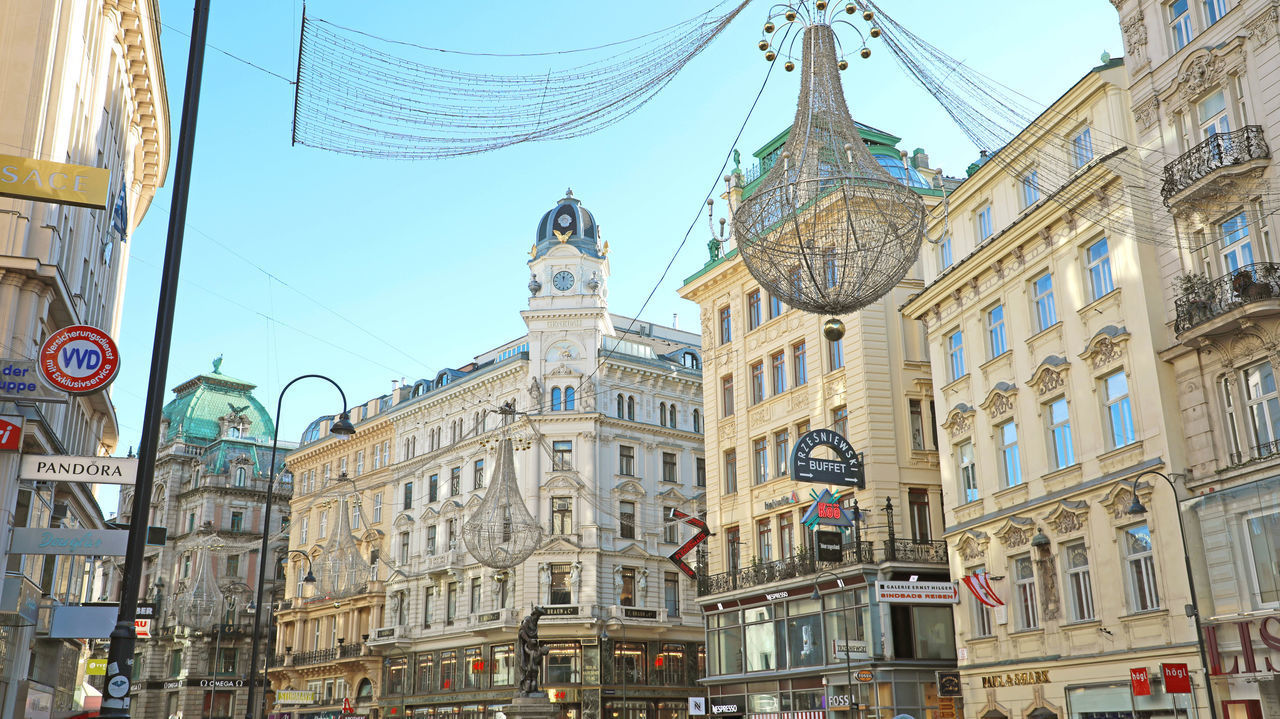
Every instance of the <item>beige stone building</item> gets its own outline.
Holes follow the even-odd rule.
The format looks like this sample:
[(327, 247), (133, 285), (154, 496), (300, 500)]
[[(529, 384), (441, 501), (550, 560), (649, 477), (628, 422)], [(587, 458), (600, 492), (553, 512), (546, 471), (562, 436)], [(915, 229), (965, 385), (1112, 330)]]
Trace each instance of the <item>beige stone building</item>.
[[(382, 659), (371, 652), (367, 641), (382, 618), (388, 567), (375, 561), (387, 548), (387, 537), (391, 533), (392, 471), (394, 426), (387, 411), (410, 396), (411, 388), (396, 385), (391, 392), (349, 410), (356, 434), (346, 437), (331, 435), (327, 429), (335, 417), (318, 418), (303, 432), (301, 447), (289, 456), (289, 469), (294, 479), (286, 574), (293, 580), (285, 587), (283, 603), (277, 613), (268, 675), (274, 690), (300, 690), (312, 693), (304, 708), (309, 712), (339, 712), (348, 698), (365, 713), (382, 692)], [(304, 709), (294, 704), (277, 702), (271, 713)], [(311, 569), (317, 581), (312, 586), (302, 581)]]
[[(1277, 166), (1270, 147), (1280, 135), (1280, 103), (1272, 89), (1280, 67), (1280, 9), (1268, 0), (1214, 0), (1190, 3), (1147, 0), (1114, 0), (1125, 39), (1135, 127), (1149, 176), (1157, 178), (1163, 207), (1154, 215), (1167, 240), (1159, 262), (1159, 278), (1171, 301), (1160, 304), (1158, 316), (1171, 330), (1159, 356), (1172, 367), (1173, 381), (1165, 386), (1185, 429), (1185, 482), (1177, 486), (1185, 521), (1217, 716), (1237, 719), (1280, 717), (1280, 474), (1280, 408), (1273, 372), (1280, 361), (1280, 248), (1276, 243)], [(1158, 482), (1159, 501), (1168, 501), (1175, 491)]]
[[(143, 218), (167, 171), (170, 147), (168, 105), (161, 54), (158, 1), (152, 0), (80, 0), (56, 3), (0, 0), (0, 152), (2, 156), (107, 169), (110, 173), (108, 209), (90, 209), (49, 202), (0, 197), (0, 356), (4, 361), (32, 359), (49, 333), (74, 324), (91, 324), (117, 337), (128, 261), (125, 240)], [(0, 717), (23, 716), (28, 702), (63, 713), (80, 705), (73, 695), (83, 680), (82, 640), (53, 640), (19, 613), (16, 598), (33, 592), (45, 604), (77, 601), (76, 593), (50, 587), (45, 577), (78, 574), (85, 557), (8, 557), (7, 540), (0, 548), (7, 571), (0, 595), (11, 600), (0, 604)], [(60, 403), (26, 399), (0, 400), (0, 415), (23, 417), (23, 454), (103, 455), (115, 452), (120, 431), (109, 391)], [(101, 527), (102, 516), (87, 485), (49, 490), (18, 479), (19, 453), (0, 453), (0, 533), (7, 537), (11, 526), (50, 526), (56, 505), (70, 506), (69, 521), (88, 528)]]
[[(686, 280), (679, 293), (701, 307), (704, 354), (705, 453), (708, 459), (708, 522), (714, 535), (708, 542), (707, 574), (697, 589), (707, 628), (709, 709), (722, 716), (773, 717), (849, 716), (850, 697), (864, 719), (887, 719), (899, 713), (936, 718), (940, 709), (934, 671), (955, 666), (949, 606), (880, 602), (874, 587), (879, 580), (948, 581), (932, 385), (922, 327), (896, 310), (923, 283), (912, 275), (884, 299), (844, 318), (848, 333), (837, 343), (823, 338), (823, 317), (790, 309), (771, 296), (750, 276), (729, 236), (724, 256), (714, 253), (704, 268)], [(867, 488), (842, 494), (841, 504), (862, 514), (857, 530), (844, 533), (840, 561), (817, 561), (813, 533), (800, 521), (824, 485), (793, 481), (788, 464), (793, 445), (807, 430), (833, 428), (864, 455)], [(906, 164), (895, 146), (900, 138), (865, 125), (858, 126), (869, 150), (889, 172), (934, 204), (941, 198), (921, 149)], [(777, 157), (787, 136), (784, 132), (754, 153), (762, 165), (731, 175), (726, 197), (732, 210)], [(853, 673), (866, 670), (866, 679), (852, 681)]]
[[(977, 167), (932, 215), (929, 236), (936, 243), (922, 258), (928, 284), (902, 308), (906, 316), (926, 322), (939, 420), (943, 502), (953, 577), (974, 577), (985, 571), (1002, 606), (989, 606), (966, 588), (954, 615), (966, 717), (1101, 719), (1137, 710), (1150, 717), (1187, 711), (1187, 697), (1166, 694), (1160, 681), (1160, 663), (1189, 664), (1196, 693), (1192, 714), (1205, 711), (1204, 681), (1193, 622), (1182, 610), (1189, 600), (1175, 504), (1163, 481), (1144, 472), (1180, 473), (1186, 465), (1170, 368), (1157, 354), (1170, 344), (1159, 245), (1134, 240), (1150, 223), (1131, 209), (1140, 199), (1106, 161), (1116, 149), (1133, 144), (1125, 68), (1119, 59), (1092, 69), (1006, 147)], [(1130, 668), (1151, 671), (1153, 695), (1130, 697)], [(1129, 514), (1136, 479), (1137, 494), (1151, 511), (1142, 517)]]

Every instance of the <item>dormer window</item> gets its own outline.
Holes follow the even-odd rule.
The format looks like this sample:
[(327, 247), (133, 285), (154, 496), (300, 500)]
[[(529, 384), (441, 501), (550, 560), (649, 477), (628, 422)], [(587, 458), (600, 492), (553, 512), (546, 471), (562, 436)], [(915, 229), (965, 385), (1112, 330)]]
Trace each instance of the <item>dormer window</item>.
[(239, 427), (229, 427), (227, 431), (227, 437), (236, 439), (241, 438), (241, 431)]
[(247, 473), (246, 468), (242, 467), (236, 468), (235, 477), (235, 486), (240, 487), (246, 486), (247, 480)]

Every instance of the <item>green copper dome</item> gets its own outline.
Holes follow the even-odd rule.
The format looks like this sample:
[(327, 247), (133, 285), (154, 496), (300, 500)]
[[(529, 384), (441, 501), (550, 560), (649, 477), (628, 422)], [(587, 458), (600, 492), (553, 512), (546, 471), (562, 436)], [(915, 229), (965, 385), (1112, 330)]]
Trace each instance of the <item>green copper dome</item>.
[(248, 425), (239, 438), (269, 445), (275, 431), (270, 414), (252, 394), (255, 384), (227, 376), (220, 372), (221, 358), (215, 360), (212, 373), (200, 374), (173, 388), (176, 397), (163, 408), (163, 417), (169, 423), (162, 441), (166, 443), (178, 440), (190, 444), (207, 445), (219, 437), (219, 418), (238, 415), (248, 420)]

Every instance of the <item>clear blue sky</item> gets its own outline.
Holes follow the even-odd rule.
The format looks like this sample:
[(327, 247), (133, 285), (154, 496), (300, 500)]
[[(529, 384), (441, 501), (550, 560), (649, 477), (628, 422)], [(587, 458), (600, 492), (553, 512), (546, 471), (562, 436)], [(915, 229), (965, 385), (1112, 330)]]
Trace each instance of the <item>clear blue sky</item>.
[[(769, 3), (755, 2), (656, 98), (636, 114), (598, 134), (569, 141), (528, 144), (489, 154), (441, 161), (401, 162), (357, 159), (290, 145), (293, 90), (289, 84), (209, 49), (206, 59), (182, 272), (167, 388), (208, 369), (214, 356), (224, 355), (223, 373), (258, 384), (257, 397), (273, 411), (279, 387), (298, 374), (323, 372), (338, 381), (354, 403), (388, 392), (393, 379), (428, 377), (524, 332), (518, 311), (527, 305), (527, 253), (537, 221), (569, 187), (596, 216), (612, 250), (611, 310), (628, 316), (637, 313), (695, 214), (703, 215), (643, 317), (697, 331), (698, 309), (675, 294), (680, 282), (705, 262), (707, 231), (704, 200), (767, 68), (756, 45)], [(1115, 10), (1103, 0), (1060, 5), (1019, 0), (985, 0), (982, 4), (915, 0), (885, 0), (884, 7), (912, 31), (975, 69), (1048, 104), (1109, 53), (1123, 54)], [(710, 6), (712, 1), (490, 3), (482, 13), (418, 2), (355, 3), (317, 0), (307, 5), (307, 14), (386, 37), (461, 50), (510, 52), (582, 47), (625, 38), (672, 24)], [(977, 153), (933, 99), (905, 77), (883, 44), (873, 40), (871, 60), (854, 60), (842, 79), (854, 118), (903, 137), (901, 148), (925, 147), (934, 166), (959, 176)], [(121, 335), (122, 370), (112, 389), (119, 417), (122, 454), (140, 438), (172, 177), (128, 245), (130, 260)], [(295, 77), (301, 3), (214, 2), (208, 43), (289, 78)], [(162, 38), (175, 155), (191, 23), (191, 0), (161, 0)], [(775, 72), (738, 145), (744, 158), (791, 123), (799, 75)], [(313, 417), (338, 410), (338, 399), (326, 384), (311, 380), (294, 386), (285, 402), (281, 436), (294, 440)], [(548, 62), (535, 58), (513, 66), (513, 72), (543, 72)], [(103, 495), (103, 510), (114, 512), (116, 499)]]

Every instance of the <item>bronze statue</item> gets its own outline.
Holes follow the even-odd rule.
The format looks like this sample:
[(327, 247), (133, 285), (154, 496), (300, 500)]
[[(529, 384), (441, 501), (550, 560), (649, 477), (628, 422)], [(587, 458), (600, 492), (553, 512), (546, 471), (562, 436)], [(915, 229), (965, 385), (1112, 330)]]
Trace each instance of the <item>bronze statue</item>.
[(521, 622), (518, 632), (516, 647), (516, 655), (521, 674), (519, 689), (519, 696), (532, 696), (538, 693), (542, 658), (548, 653), (548, 649), (540, 644), (538, 636), (538, 621), (545, 613), (542, 607), (535, 606), (529, 615)]

